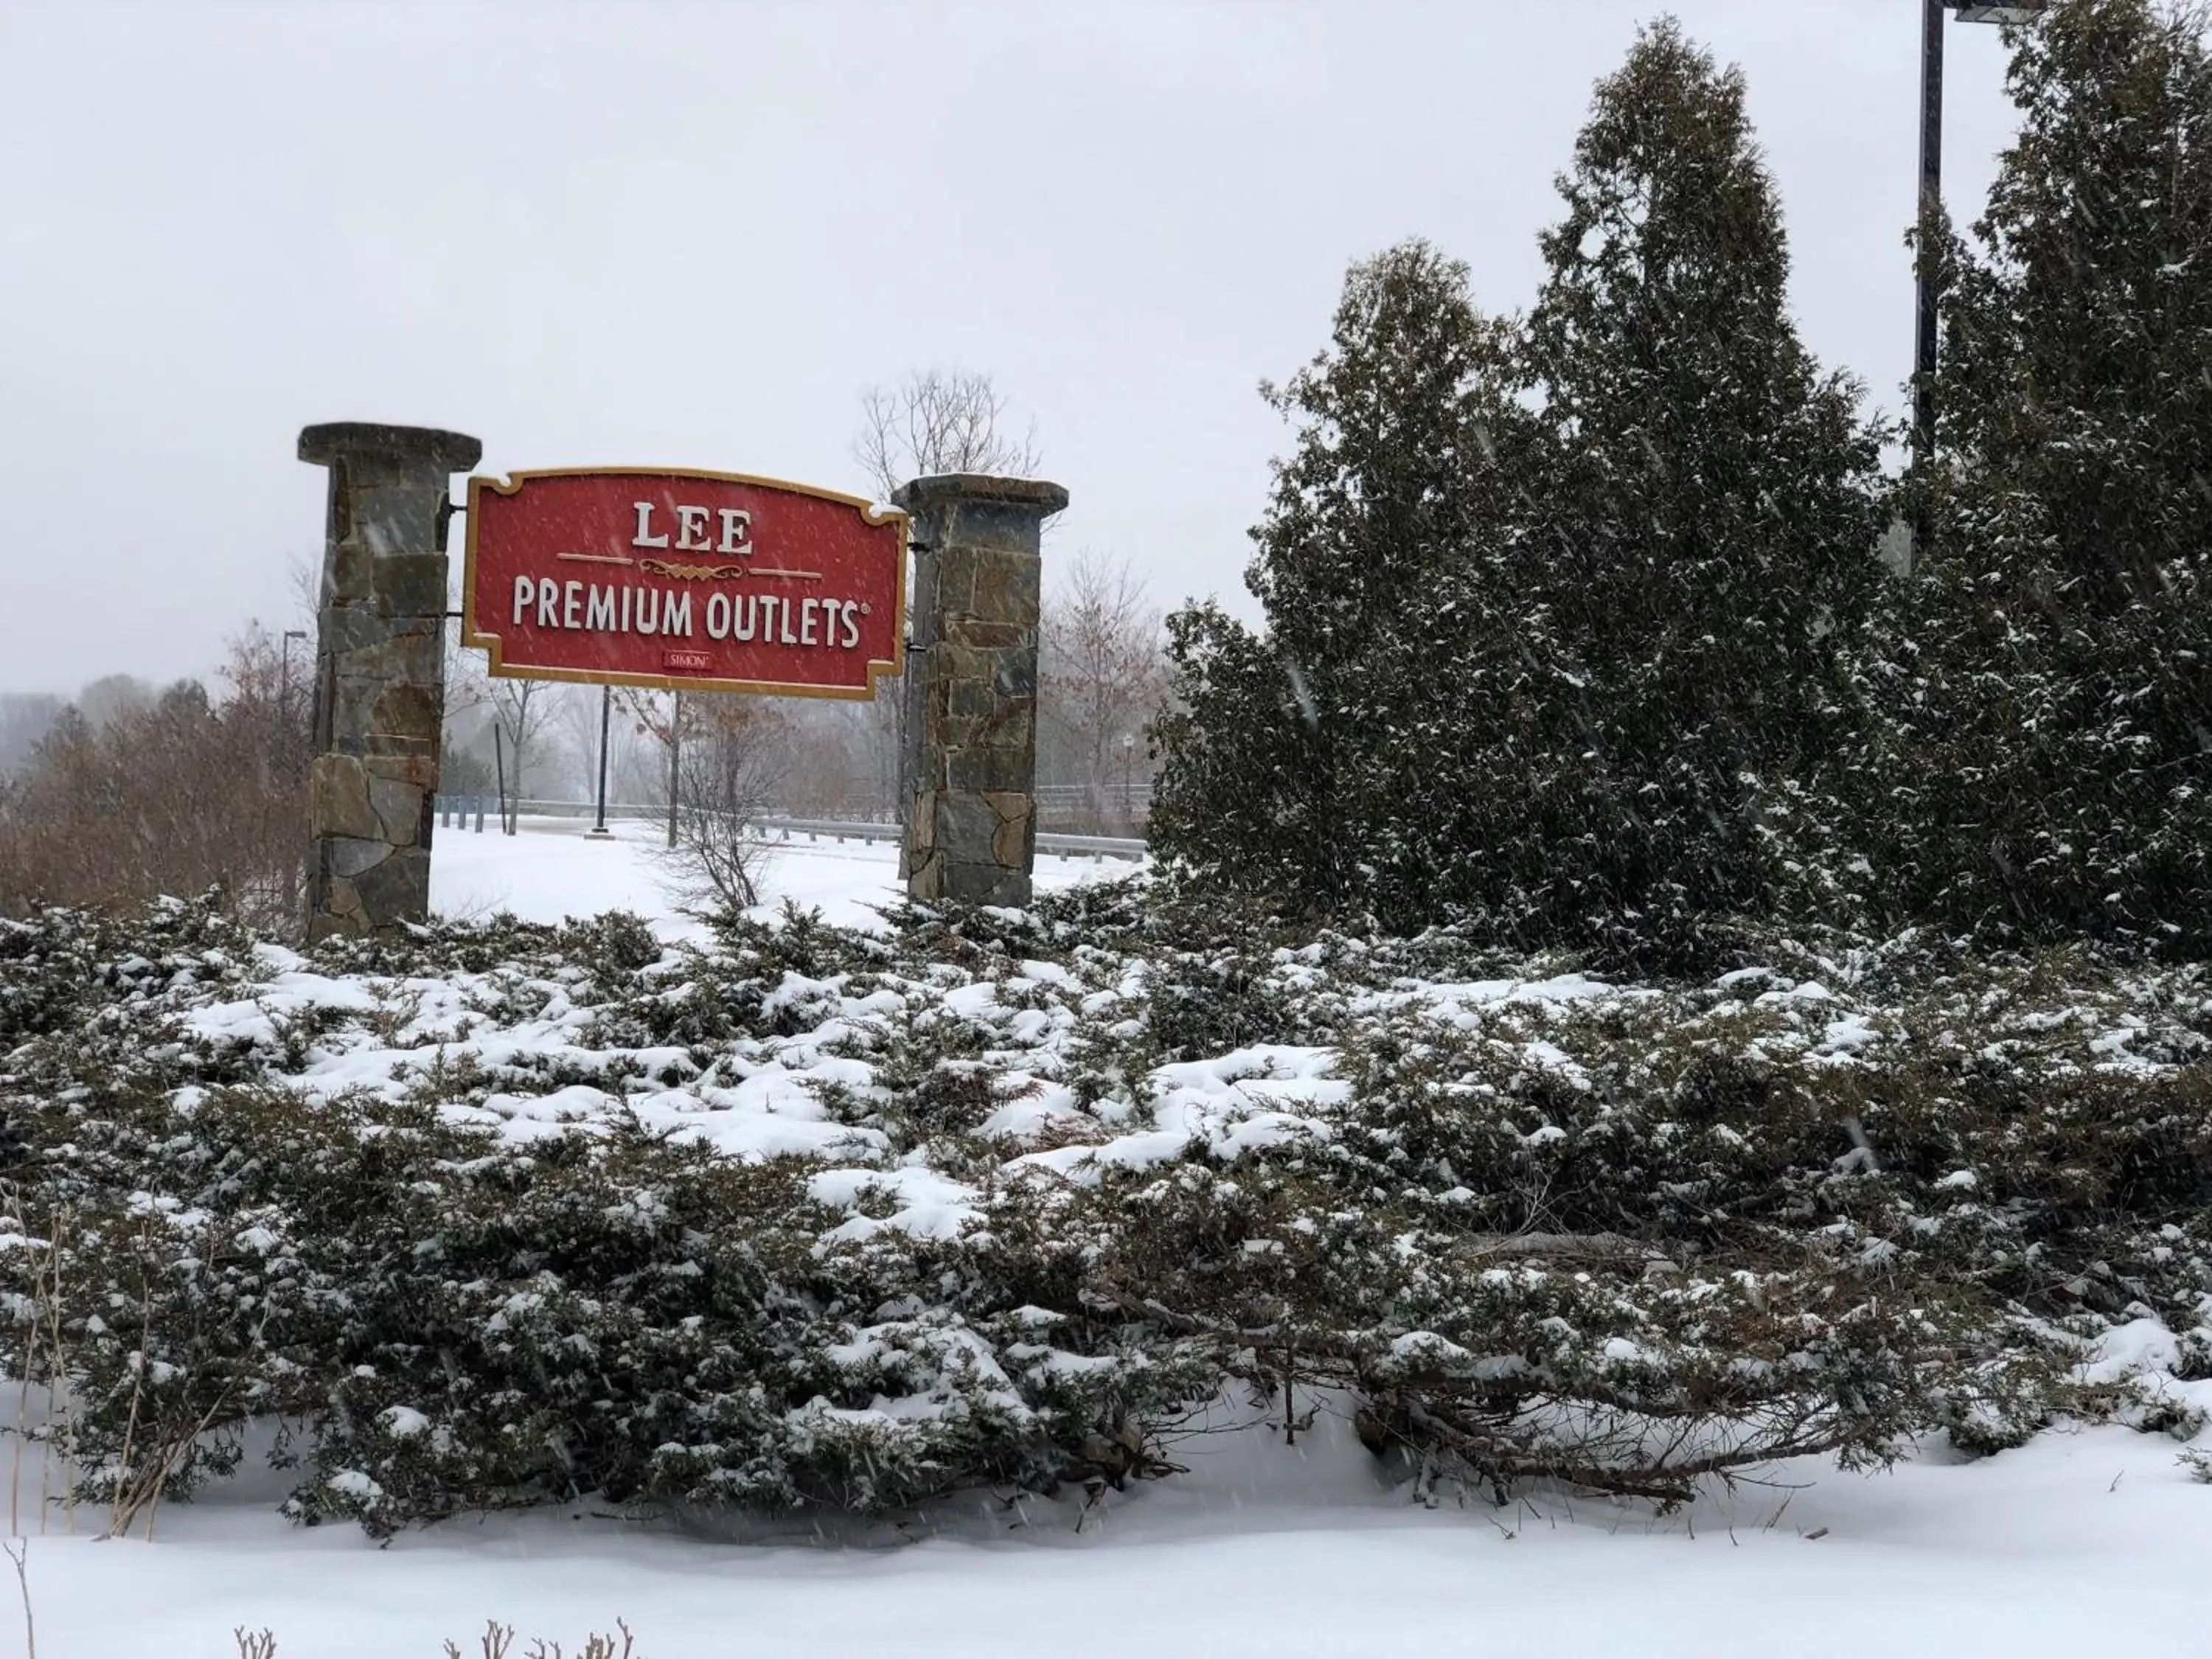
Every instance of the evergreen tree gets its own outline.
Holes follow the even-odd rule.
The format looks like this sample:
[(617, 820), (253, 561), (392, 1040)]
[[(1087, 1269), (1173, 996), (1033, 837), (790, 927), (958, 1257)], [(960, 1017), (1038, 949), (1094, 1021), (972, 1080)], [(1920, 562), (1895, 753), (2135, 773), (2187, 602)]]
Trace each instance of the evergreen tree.
[(1273, 645), (1209, 599), (1189, 604), (1168, 616), (1169, 705), (1149, 730), (1158, 763), (1147, 825), (1147, 842), (1154, 855), (1229, 890), (1274, 896), (1289, 910), (1324, 909), (1336, 842), (1324, 778), (1328, 755), (1299, 695), (1301, 685)]
[(1396, 911), (1437, 898), (1428, 884), (1440, 838), (1424, 803), (1438, 784), (1437, 685), (1451, 674), (1471, 579), (1497, 532), (1511, 436), (1525, 421), (1510, 403), (1509, 331), (1475, 312), (1463, 265), (1414, 240), (1355, 266), (1348, 275), (1329, 347), (1286, 383), (1262, 392), (1295, 426), (1295, 448), (1279, 462), (1247, 582), (1265, 609), (1267, 632), (1257, 637), (1213, 605), (1192, 606), (1170, 620), (1176, 708), (1154, 731), (1163, 760), (1149, 829), (1154, 848), (1237, 885), (1284, 893), (1302, 904)]
[(1903, 904), (2008, 934), (2104, 933), (2203, 951), (2212, 944), (2206, 747), (2212, 738), (2212, 70), (2200, 24), (2143, 0), (2069, 0), (2017, 35), (2008, 86), (2021, 119), (1971, 244), (1950, 235), (1928, 251), (1945, 280), (1937, 459), (1916, 484), (1929, 502), (1933, 538), (1886, 664), (1887, 774), (1897, 780), (1887, 862)]
[(1747, 122), (1741, 71), (1721, 69), (1669, 19), (1643, 31), (1622, 69), (1601, 82), (1561, 189), (1565, 216), (1540, 239), (1548, 273), (1527, 325), (1526, 365), (1545, 429), (1524, 564), (1531, 611), (1540, 609), (1556, 679), (1572, 690), (1550, 710), (1540, 781), (1549, 796), (1540, 846), (1522, 838), (1529, 884), (1521, 900), (1559, 931), (1616, 940), (1644, 959), (1703, 951), (1694, 937), (1712, 915), (1771, 907), (1793, 842), (1815, 846), (1785, 815), (1823, 780), (1844, 704), (1838, 641), (1860, 623), (1878, 580), (1877, 435), (1859, 419), (1856, 384), (1818, 369), (1787, 312), (1788, 254), (1776, 194)]
[(1477, 916), (1516, 944), (1596, 943), (1649, 963), (1711, 955), (1711, 919), (1774, 905), (1782, 878), (1830, 848), (1822, 800), (1846, 702), (1838, 641), (1859, 626), (1877, 578), (1876, 435), (1858, 419), (1856, 386), (1818, 371), (1786, 312), (1788, 261), (1776, 198), (1744, 115), (1742, 82), (1665, 22), (1642, 33), (1622, 70), (1602, 82), (1562, 189), (1566, 216), (1541, 242), (1550, 273), (1525, 329), (1482, 319), (1468, 301), (1463, 269), (1414, 243), (1353, 270), (1329, 349), (1271, 398), (1297, 423), (1249, 575), (1269, 626), (1255, 638), (1217, 612), (1187, 612), (1176, 631), (1181, 712), (1159, 729), (1166, 761), (1152, 830), (1163, 851), (1400, 927)]

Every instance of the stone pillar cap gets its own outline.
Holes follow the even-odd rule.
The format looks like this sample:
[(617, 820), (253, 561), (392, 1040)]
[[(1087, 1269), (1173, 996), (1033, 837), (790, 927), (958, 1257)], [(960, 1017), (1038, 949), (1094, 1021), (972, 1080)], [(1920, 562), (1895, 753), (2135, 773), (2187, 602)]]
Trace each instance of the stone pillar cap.
[(1062, 486), (1047, 481), (958, 473), (925, 477), (908, 482), (893, 495), (893, 504), (913, 514), (956, 501), (977, 501), (1009, 506), (1030, 506), (1044, 516), (1066, 508), (1070, 493)]
[(300, 460), (324, 465), (352, 456), (369, 456), (401, 461), (422, 461), (447, 472), (471, 470), (481, 459), (482, 441), (470, 435), (447, 430), (358, 422), (341, 422), (307, 426), (300, 432), (298, 448)]

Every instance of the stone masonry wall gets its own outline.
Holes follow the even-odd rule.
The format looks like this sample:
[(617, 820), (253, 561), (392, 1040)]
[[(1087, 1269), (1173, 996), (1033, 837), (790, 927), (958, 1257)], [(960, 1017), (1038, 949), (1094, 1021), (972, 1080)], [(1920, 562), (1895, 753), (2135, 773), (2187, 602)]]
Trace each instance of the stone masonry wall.
[(915, 576), (907, 677), (909, 799), (907, 804), (900, 870), (911, 898), (1023, 905), (1030, 898), (1035, 848), (1035, 763), (1042, 524), (1067, 504), (1068, 493), (1056, 483), (949, 474), (909, 482), (893, 499), (911, 514)]
[(443, 640), (448, 592), (447, 532), (449, 475), (477, 465), (482, 444), (463, 434), (363, 423), (311, 426), (300, 434), (300, 459), (330, 468), (326, 542), (321, 586), (311, 785), (307, 937), (375, 933), (427, 919), (432, 829), (443, 711)]

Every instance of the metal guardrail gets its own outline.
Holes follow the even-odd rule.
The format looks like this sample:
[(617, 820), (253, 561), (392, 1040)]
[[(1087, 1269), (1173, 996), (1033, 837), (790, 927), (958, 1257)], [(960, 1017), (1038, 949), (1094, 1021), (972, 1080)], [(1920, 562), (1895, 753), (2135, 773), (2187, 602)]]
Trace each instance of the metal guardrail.
[[(516, 811), (522, 816), (594, 818), (598, 810), (595, 801), (524, 798), (514, 803)], [(659, 820), (666, 818), (666, 804), (609, 803), (606, 811), (609, 818)]]
[[(899, 824), (865, 820), (809, 819), (774, 815), (759, 821), (763, 837), (786, 842), (801, 836), (811, 841), (898, 842), (902, 832)], [(1060, 856), (1139, 861), (1146, 856), (1146, 843), (1141, 839), (1040, 831), (1036, 839), (1038, 851)], [(440, 796), (436, 805), (441, 823), (481, 830), (488, 817), (495, 823), (499, 808), (495, 799), (463, 796)], [(524, 799), (515, 804), (520, 816), (584, 818), (596, 817), (596, 803)], [(605, 811), (609, 819), (663, 821), (668, 809), (662, 804), (610, 803)]]
[[(761, 829), (772, 837), (788, 842), (797, 834), (811, 840), (898, 842), (902, 834), (901, 826), (861, 821), (815, 820), (772, 817), (761, 819)], [(1035, 837), (1037, 850), (1064, 856), (1140, 860), (1146, 855), (1146, 844), (1141, 839), (1041, 832)]]
[[(1086, 810), (1099, 805), (1078, 785), (1040, 785), (1035, 795), (1041, 825), (1058, 817), (1082, 817)], [(560, 817), (595, 816), (597, 805), (590, 801), (526, 799), (519, 803), (519, 811), (530, 815)], [(665, 816), (665, 804), (611, 803), (607, 809), (609, 817), (654, 819)], [(1149, 808), (1149, 787), (1137, 791), (1134, 805), (1139, 814)], [(1109, 809), (1121, 804), (1117, 797), (1103, 803), (1108, 817), (1116, 816)], [(854, 822), (895, 823), (892, 818), (848, 820)]]

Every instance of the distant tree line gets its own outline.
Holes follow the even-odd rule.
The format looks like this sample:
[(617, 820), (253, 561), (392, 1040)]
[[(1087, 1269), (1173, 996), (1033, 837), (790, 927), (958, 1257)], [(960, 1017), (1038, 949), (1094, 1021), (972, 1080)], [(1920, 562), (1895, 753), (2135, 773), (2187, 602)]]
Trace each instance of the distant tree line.
[[(1284, 908), (1361, 914), (1390, 928), (1474, 920), (1518, 946), (1565, 945), (1655, 969), (1723, 960), (1749, 921), (1893, 931), (1919, 921), (2000, 942), (2087, 935), (2201, 954), (2212, 945), (2206, 793), (2212, 702), (2212, 73), (2200, 21), (2146, 0), (2069, 0), (2013, 36), (2008, 87), (2021, 128), (1970, 235), (1936, 221), (1913, 234), (1942, 291), (1936, 451), (1900, 481), (1880, 466), (1896, 430), (1868, 415), (1859, 385), (1815, 363), (1790, 319), (1781, 208), (1745, 112), (1743, 81), (1666, 20), (1644, 31), (1620, 70), (1599, 82), (1541, 246), (1546, 276), (1525, 314), (1485, 315), (1460, 263), (1416, 240), (1352, 268), (1327, 348), (1267, 398), (1292, 425), (1249, 569), (1264, 629), (1198, 603), (1170, 617), (1175, 705), (1154, 729), (1164, 766), (1150, 824), (1154, 848), (1202, 881)], [(1913, 579), (1889, 580), (1880, 544), (1901, 519), (1924, 526)]]
[(39, 733), (0, 774), (0, 915), (20, 914), (38, 900), (128, 908), (163, 895), (190, 899), (219, 889), (235, 915), (280, 937), (294, 931), (301, 909), (306, 840), (312, 660), (286, 660), (281, 639), (256, 626), (236, 640), (212, 686), (188, 678), (160, 691), (122, 675), (94, 683), (74, 702), (44, 709)]

